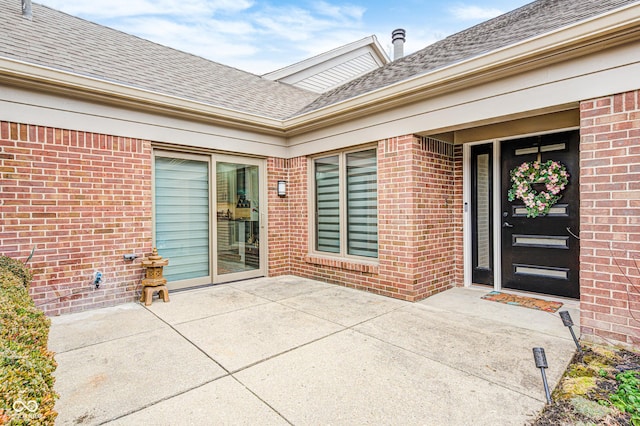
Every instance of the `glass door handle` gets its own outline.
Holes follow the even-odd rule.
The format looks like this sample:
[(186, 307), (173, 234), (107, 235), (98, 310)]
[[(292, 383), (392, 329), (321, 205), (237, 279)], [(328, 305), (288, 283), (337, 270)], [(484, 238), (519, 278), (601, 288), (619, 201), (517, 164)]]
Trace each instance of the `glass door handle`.
[(506, 221), (502, 224), (503, 229), (504, 228), (512, 228), (515, 226), (511, 224)]

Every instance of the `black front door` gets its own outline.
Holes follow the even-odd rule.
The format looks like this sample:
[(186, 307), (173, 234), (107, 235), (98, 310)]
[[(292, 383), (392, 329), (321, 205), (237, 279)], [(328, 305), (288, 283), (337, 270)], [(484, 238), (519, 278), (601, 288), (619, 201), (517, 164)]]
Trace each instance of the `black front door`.
[[(532, 137), (502, 142), (501, 148), (502, 170), (501, 176), (502, 188), (502, 211), (501, 217), (502, 237), (502, 287), (566, 297), (579, 298), (579, 176), (578, 152), (579, 136), (578, 130), (556, 134)], [(512, 185), (510, 172), (524, 163), (532, 163), (538, 161), (543, 164), (550, 160), (558, 162), (565, 166), (570, 177), (565, 189), (559, 193), (563, 196), (551, 207), (548, 213), (533, 218), (523, 201), (517, 198), (512, 201), (508, 200), (508, 192)], [(535, 194), (548, 191), (543, 185), (535, 183), (531, 185)]]

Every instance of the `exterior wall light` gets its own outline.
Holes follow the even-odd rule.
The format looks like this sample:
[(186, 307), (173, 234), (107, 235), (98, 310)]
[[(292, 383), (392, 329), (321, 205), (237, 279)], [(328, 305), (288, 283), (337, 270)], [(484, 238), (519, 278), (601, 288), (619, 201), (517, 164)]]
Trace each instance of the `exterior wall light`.
[(280, 197), (286, 197), (286, 187), (287, 181), (281, 180), (280, 179), (277, 183), (277, 195)]

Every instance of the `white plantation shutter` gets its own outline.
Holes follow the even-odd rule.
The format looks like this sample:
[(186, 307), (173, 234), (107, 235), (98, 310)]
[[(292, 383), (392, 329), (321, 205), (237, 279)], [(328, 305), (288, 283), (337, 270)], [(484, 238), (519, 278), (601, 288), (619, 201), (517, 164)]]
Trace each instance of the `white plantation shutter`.
[(375, 150), (370, 150), (347, 154), (347, 179), (347, 188), (346, 192), (347, 198), (347, 254), (370, 257), (377, 257), (378, 242), (377, 213), (377, 159)]
[(339, 156), (330, 157), (316, 160), (315, 164), (316, 204), (316, 250), (325, 252), (340, 253), (340, 213), (339, 206), (340, 202), (339, 195)]
[(168, 281), (175, 281), (209, 276), (209, 162), (157, 156), (155, 160), (155, 204), (156, 244), (160, 255), (170, 259), (169, 265), (164, 268), (164, 275)]

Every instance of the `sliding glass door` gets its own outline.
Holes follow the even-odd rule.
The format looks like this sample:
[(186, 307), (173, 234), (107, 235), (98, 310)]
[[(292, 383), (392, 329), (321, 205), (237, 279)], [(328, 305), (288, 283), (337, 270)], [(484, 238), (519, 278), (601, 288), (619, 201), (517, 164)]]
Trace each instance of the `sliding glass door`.
[(217, 251), (216, 268), (219, 281), (255, 276), (255, 271), (261, 270), (261, 212), (260, 167), (256, 164), (247, 164), (245, 159), (242, 163), (228, 161), (216, 161), (216, 181)]
[(157, 151), (155, 157), (155, 243), (161, 256), (169, 258), (169, 265), (164, 269), (170, 290), (214, 283), (220, 283), (265, 275), (265, 234), (263, 210), (264, 204), (264, 168), (262, 160), (218, 155), (188, 155)]
[(210, 265), (210, 162), (207, 156), (175, 155), (169, 156), (155, 156), (155, 243), (160, 255), (170, 260), (168, 266), (164, 268), (164, 275), (167, 279), (171, 289), (188, 287), (211, 283), (212, 277)]

